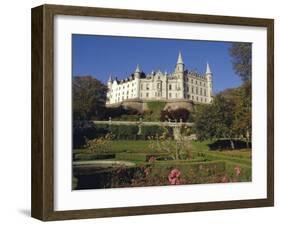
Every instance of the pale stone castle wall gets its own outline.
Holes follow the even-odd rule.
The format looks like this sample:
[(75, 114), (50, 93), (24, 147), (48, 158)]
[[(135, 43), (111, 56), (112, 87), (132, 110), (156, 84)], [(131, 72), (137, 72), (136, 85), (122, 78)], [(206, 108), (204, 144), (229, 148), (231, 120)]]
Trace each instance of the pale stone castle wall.
[(178, 60), (174, 72), (170, 74), (161, 72), (160, 70), (146, 75), (142, 72), (138, 66), (133, 74), (127, 78), (120, 81), (116, 78), (112, 81), (111, 75), (108, 81), (108, 89), (106, 106), (113, 105), (121, 103), (125, 101), (135, 101), (139, 100), (146, 101), (154, 101), (161, 100), (165, 101), (180, 100), (185, 100), (192, 101), (196, 103), (211, 103), (212, 99), (212, 73), (207, 62), (206, 74), (200, 75), (196, 72), (186, 70), (181, 54), (179, 52)]

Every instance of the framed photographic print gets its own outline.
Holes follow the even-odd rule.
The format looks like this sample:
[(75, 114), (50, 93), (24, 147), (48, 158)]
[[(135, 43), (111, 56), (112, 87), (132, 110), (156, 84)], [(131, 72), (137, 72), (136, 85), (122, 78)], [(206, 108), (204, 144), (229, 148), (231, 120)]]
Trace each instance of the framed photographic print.
[(32, 216), (45, 221), (56, 220), (121, 216), (241, 208), (274, 206), (274, 44), (274, 23), (273, 19), (250, 18), (114, 9), (51, 5), (43, 5), (32, 9)]

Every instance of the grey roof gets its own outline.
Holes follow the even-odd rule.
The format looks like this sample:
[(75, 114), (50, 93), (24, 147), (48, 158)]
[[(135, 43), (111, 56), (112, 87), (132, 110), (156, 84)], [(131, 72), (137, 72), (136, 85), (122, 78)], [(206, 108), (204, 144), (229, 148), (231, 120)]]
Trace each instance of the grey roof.
[(177, 64), (184, 64), (181, 52), (179, 50), (178, 61), (177, 59)]

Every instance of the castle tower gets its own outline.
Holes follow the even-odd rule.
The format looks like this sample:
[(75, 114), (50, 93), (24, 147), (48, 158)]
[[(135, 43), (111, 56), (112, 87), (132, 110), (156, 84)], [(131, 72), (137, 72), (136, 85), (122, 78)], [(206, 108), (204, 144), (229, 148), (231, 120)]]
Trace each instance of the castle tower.
[(140, 84), (141, 70), (139, 66), (139, 65), (138, 63), (136, 69), (134, 73), (134, 78), (136, 82), (136, 90), (137, 88), (136, 96), (137, 94), (136, 98), (140, 98)]
[(185, 67), (182, 56), (181, 52), (179, 50), (179, 53), (175, 69), (174, 74), (178, 79), (177, 90), (177, 98), (181, 99), (184, 98), (184, 71)]
[(179, 50), (179, 53), (177, 63), (175, 69), (175, 73), (179, 73), (180, 74), (184, 72), (184, 64), (181, 52)]
[(139, 65), (138, 63), (136, 69), (134, 73), (135, 78), (138, 78), (136, 77), (140, 78), (141, 72)]
[(212, 96), (213, 90), (212, 92), (213, 87), (213, 83), (212, 79), (213, 75), (210, 68), (209, 64), (207, 61), (206, 70), (206, 74), (207, 86), (207, 90), (208, 102), (211, 102), (212, 100)]
[(110, 101), (112, 98), (111, 99), (112, 93), (112, 86), (113, 82), (111, 74), (110, 74), (107, 84), (108, 89), (107, 92), (107, 98), (106, 102), (110, 103)]
[(111, 86), (113, 82), (111, 74), (110, 75), (107, 83), (108, 85), (109, 88)]

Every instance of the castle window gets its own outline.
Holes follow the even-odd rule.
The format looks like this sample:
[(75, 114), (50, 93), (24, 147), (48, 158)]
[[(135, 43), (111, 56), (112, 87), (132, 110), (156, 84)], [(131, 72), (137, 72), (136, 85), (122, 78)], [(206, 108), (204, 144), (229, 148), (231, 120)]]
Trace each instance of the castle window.
[(149, 97), (149, 93), (146, 93), (146, 97)]
[(170, 83), (169, 88), (169, 90), (172, 90), (172, 85)]
[(200, 88), (200, 95), (202, 95), (202, 88)]
[(193, 79), (191, 79), (191, 83), (193, 84)]
[(201, 80), (200, 82), (200, 87), (201, 85)]
[(192, 89), (191, 93), (194, 93), (194, 87), (192, 85)]
[(146, 90), (149, 90), (149, 84), (146, 85)]
[(206, 89), (204, 89), (204, 96), (206, 96)]
[(196, 87), (196, 94), (198, 94), (198, 87)]
[(201, 98), (201, 103), (202, 101), (202, 96)]
[(196, 101), (198, 101), (198, 97), (196, 97)]

